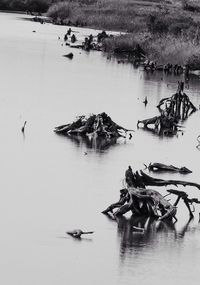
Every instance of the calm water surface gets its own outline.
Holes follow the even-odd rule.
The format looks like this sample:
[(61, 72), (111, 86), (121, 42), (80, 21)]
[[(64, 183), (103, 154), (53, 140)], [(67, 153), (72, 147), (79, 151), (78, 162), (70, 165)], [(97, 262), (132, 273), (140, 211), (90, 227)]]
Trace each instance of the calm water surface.
[[(122, 140), (117, 144), (103, 151), (88, 148), (86, 142), (76, 142), (53, 133), (53, 127), (73, 120), (76, 115), (94, 113), (105, 111), (118, 123), (128, 128), (136, 128), (136, 121), (157, 114), (156, 105), (161, 98), (172, 95), (175, 90), (178, 78), (166, 77), (162, 78), (162, 74), (153, 75), (144, 73), (139, 69), (134, 69), (131, 65), (119, 64), (113, 60), (109, 61), (100, 52), (88, 53), (78, 50), (73, 50), (75, 58), (71, 61), (61, 56), (71, 51), (68, 47), (62, 46), (58, 36), (63, 37), (66, 27), (39, 24), (22, 20), (19, 15), (0, 14), (0, 140), (1, 144), (0, 153), (0, 189), (1, 193), (0, 206), (0, 266), (1, 270), (0, 279), (2, 285), (45, 285), (66, 284), (75, 285), (84, 284), (89, 285), (144, 284), (199, 284), (200, 236), (200, 226), (197, 221), (200, 209), (196, 206), (195, 219), (188, 224), (188, 212), (181, 203), (178, 212), (178, 222), (175, 226), (151, 222), (148, 232), (144, 235), (131, 233), (130, 226), (138, 221), (130, 221), (124, 218), (117, 222), (102, 215), (101, 211), (111, 203), (117, 200), (127, 166), (132, 165), (134, 169), (140, 169), (150, 162), (163, 162), (191, 168), (194, 172), (185, 177), (175, 174), (172, 178), (191, 180), (200, 183), (200, 152), (196, 147), (196, 137), (200, 132), (198, 111), (185, 122), (185, 131), (183, 136), (162, 139), (141, 130), (135, 132), (131, 141)], [(200, 104), (199, 79), (194, 77), (187, 92), (195, 106)], [(65, 231), (80, 228), (87, 230), (94, 230), (95, 234), (77, 241), (66, 235)], [(200, 198), (199, 190), (188, 187), (187, 189), (191, 196)], [(77, 37), (82, 38), (90, 31), (75, 29)], [(28, 121), (24, 137), (20, 131), (25, 119)], [(146, 108), (142, 102), (146, 95), (149, 102)], [(164, 179), (171, 176), (163, 174)], [(83, 155), (86, 150), (89, 155)], [(167, 193), (162, 188), (161, 193)]]

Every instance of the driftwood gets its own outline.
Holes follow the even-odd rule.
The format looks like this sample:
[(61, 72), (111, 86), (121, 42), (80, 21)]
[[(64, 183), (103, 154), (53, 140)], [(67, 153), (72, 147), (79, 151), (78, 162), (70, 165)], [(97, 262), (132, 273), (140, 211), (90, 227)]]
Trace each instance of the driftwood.
[(181, 167), (179, 168), (172, 165), (167, 165), (160, 163), (151, 163), (147, 166), (145, 165), (148, 169), (149, 171), (158, 172), (164, 172), (162, 171), (171, 172), (178, 172), (182, 174), (185, 174), (192, 173), (192, 171), (186, 167)]
[(134, 131), (126, 129), (112, 121), (112, 120), (106, 113), (102, 113), (97, 115), (92, 115), (88, 118), (84, 117), (86, 116), (81, 116), (77, 118), (77, 120), (70, 124), (68, 124), (56, 127), (54, 131), (59, 134), (70, 135), (72, 134), (77, 135), (83, 136), (92, 135), (98, 137), (115, 138), (122, 137), (126, 137), (127, 132)]
[(70, 59), (73, 59), (73, 55), (74, 57), (73, 53), (68, 53), (70, 54), (63, 55), (63, 57), (66, 57)]
[(177, 123), (177, 119), (176, 121), (173, 117), (162, 114), (163, 115), (153, 117), (148, 119), (142, 120), (138, 120), (137, 125), (138, 128), (141, 125), (139, 124), (143, 124), (144, 129), (151, 129), (152, 124), (154, 132), (159, 134), (160, 135), (172, 135), (176, 134), (179, 129), (180, 126)]
[[(179, 180), (167, 180), (155, 178), (148, 175), (141, 170), (139, 171), (141, 172), (136, 171), (133, 175), (132, 169), (130, 167), (126, 172), (126, 181), (129, 187), (130, 186), (136, 187), (157, 186), (164, 186), (173, 185), (178, 186), (176, 185), (188, 186), (192, 186), (198, 188), (200, 191), (200, 184), (199, 184), (192, 182), (185, 181)], [(132, 175), (131, 173), (132, 171)]]
[(181, 126), (179, 125), (178, 124), (180, 120), (184, 120), (190, 115), (197, 110), (197, 109), (190, 100), (188, 96), (184, 93), (184, 86), (183, 82), (179, 82), (178, 89), (176, 93), (170, 97), (162, 99), (159, 103), (157, 107), (160, 112), (160, 115), (147, 119), (143, 120), (139, 120), (137, 124), (138, 128), (139, 127), (141, 123), (145, 129), (149, 129), (149, 125), (153, 125), (153, 129), (160, 135), (160, 134), (169, 135), (173, 135), (177, 133)]
[(84, 231), (80, 230), (81, 229), (76, 229), (76, 230), (65, 232), (75, 238), (79, 238), (80, 240), (81, 236), (81, 235), (86, 234), (92, 234), (95, 232), (91, 231), (86, 231), (88, 232)]
[(183, 191), (173, 190), (168, 190), (169, 194), (174, 194), (178, 196), (177, 199), (173, 205), (164, 197), (157, 191), (150, 189), (146, 189), (147, 186), (162, 186), (173, 185), (194, 186), (200, 189), (200, 185), (196, 183), (177, 180), (166, 180), (154, 178), (146, 174), (142, 171), (133, 173), (131, 167), (129, 166), (125, 173), (125, 180), (127, 188), (120, 190), (120, 198), (118, 202), (111, 205), (101, 213), (107, 214), (117, 208), (117, 210), (114, 214), (115, 216), (119, 216), (123, 215), (128, 212), (131, 211), (133, 215), (154, 217), (160, 220), (169, 219), (170, 221), (173, 217), (176, 221), (176, 215), (178, 202), (182, 199), (189, 211), (190, 217), (193, 217), (193, 213), (190, 207), (193, 203), (200, 203), (196, 198), (189, 199), (187, 193)]

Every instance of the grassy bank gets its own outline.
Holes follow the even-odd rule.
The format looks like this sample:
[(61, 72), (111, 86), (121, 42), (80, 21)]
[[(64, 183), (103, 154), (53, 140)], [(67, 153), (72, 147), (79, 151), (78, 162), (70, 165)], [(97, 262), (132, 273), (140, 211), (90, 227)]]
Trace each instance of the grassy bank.
[(48, 9), (47, 15), (54, 20), (61, 20), (66, 24), (70, 22), (80, 26), (84, 26), (101, 29), (110, 30), (114, 30), (126, 32), (126, 35), (104, 40), (104, 51), (113, 52), (116, 48), (127, 49), (134, 48), (138, 43), (146, 53), (148, 58), (155, 61), (159, 64), (169, 63), (182, 65), (186, 64), (190, 64), (191, 68), (196, 69), (200, 69), (200, 5), (197, 0), (167, 0), (169, 1), (159, 0), (146, 1), (140, 0), (75, 0), (73, 1), (68, 0), (55, 3)]
[(117, 48), (134, 48), (138, 43), (146, 53), (148, 58), (155, 61), (159, 64), (171, 63), (175, 63), (183, 65), (189, 62), (193, 69), (200, 69), (200, 4), (198, 0), (103, 0), (1, 0), (0, 5), (0, 9), (8, 9), (25, 10), (43, 12), (47, 11), (47, 15), (56, 23), (69, 24), (107, 30), (122, 31), (126, 33), (126, 35), (104, 40), (103, 46), (105, 51), (112, 52)]

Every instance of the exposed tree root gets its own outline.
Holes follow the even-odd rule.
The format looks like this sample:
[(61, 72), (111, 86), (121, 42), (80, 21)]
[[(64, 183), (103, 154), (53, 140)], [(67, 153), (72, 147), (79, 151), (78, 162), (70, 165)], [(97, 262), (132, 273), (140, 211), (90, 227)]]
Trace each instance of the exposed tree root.
[(117, 208), (117, 211), (113, 214), (116, 216), (120, 216), (125, 214), (130, 211), (131, 211), (133, 215), (142, 216), (156, 217), (160, 220), (170, 219), (174, 218), (176, 221), (176, 215), (178, 202), (182, 199), (189, 211), (190, 217), (193, 217), (193, 212), (190, 206), (194, 203), (200, 203), (200, 201), (196, 198), (189, 199), (186, 192), (172, 189), (168, 190), (169, 194), (174, 194), (178, 196), (177, 199), (173, 205), (164, 197), (157, 191), (152, 189), (146, 189), (147, 186), (162, 186), (175, 185), (192, 186), (196, 187), (200, 190), (200, 185), (196, 183), (183, 181), (179, 180), (166, 180), (154, 178), (146, 174), (142, 171), (133, 173), (131, 167), (129, 166), (125, 173), (125, 180), (127, 185), (127, 189), (120, 190), (120, 198), (118, 202), (111, 205), (101, 213), (107, 214)]
[(112, 120), (106, 113), (102, 113), (97, 115), (91, 115), (88, 119), (84, 116), (80, 116), (76, 121), (70, 124), (59, 126), (55, 128), (55, 132), (59, 134), (70, 135), (72, 134), (77, 135), (83, 136), (90, 135), (94, 135), (97, 137), (115, 138), (122, 137), (126, 137), (127, 132), (131, 132), (134, 130), (130, 130), (126, 129), (112, 121)]
[(181, 126), (179, 125), (178, 124), (180, 120), (184, 120), (194, 112), (197, 110), (197, 109), (190, 100), (188, 96), (184, 93), (183, 88), (184, 90), (184, 86), (183, 82), (179, 82), (178, 89), (176, 93), (170, 97), (165, 98), (160, 101), (157, 107), (159, 110), (161, 114), (160, 116), (156, 116), (148, 119), (143, 120), (139, 120), (137, 126), (139, 127), (141, 123), (146, 130), (151, 125), (155, 131), (159, 134), (169, 135), (173, 135), (177, 133)]

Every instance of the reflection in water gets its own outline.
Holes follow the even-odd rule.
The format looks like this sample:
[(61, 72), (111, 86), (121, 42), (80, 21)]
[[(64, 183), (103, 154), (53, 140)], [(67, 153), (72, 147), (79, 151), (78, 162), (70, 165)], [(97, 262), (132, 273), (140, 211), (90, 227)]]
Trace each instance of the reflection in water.
[[(126, 143), (126, 139), (122, 138), (115, 138), (117, 137), (109, 138), (102, 137), (88, 136), (84, 136), (70, 135), (66, 135), (68, 136), (63, 136), (69, 139), (79, 147), (84, 146), (89, 149), (93, 149), (96, 152), (102, 152), (113, 146), (117, 144), (124, 143)], [(59, 135), (62, 136), (64, 135)]]
[[(179, 240), (184, 238), (186, 232), (190, 231), (189, 225), (194, 220), (191, 218), (183, 225), (181, 229), (177, 230), (174, 223), (171, 221), (160, 221), (154, 218), (147, 217), (143, 217), (131, 216), (129, 219), (123, 216), (119, 218), (114, 218), (111, 214), (107, 214), (108, 220), (117, 222), (118, 227), (117, 232), (118, 230), (118, 236), (120, 240), (120, 256), (122, 260), (125, 258), (126, 254), (130, 255), (135, 253), (136, 249), (140, 251), (144, 248), (149, 247), (153, 248), (158, 246), (158, 241), (162, 235), (163, 240), (168, 239), (170, 235), (172, 241)], [(144, 230), (138, 230), (142, 228)]]

